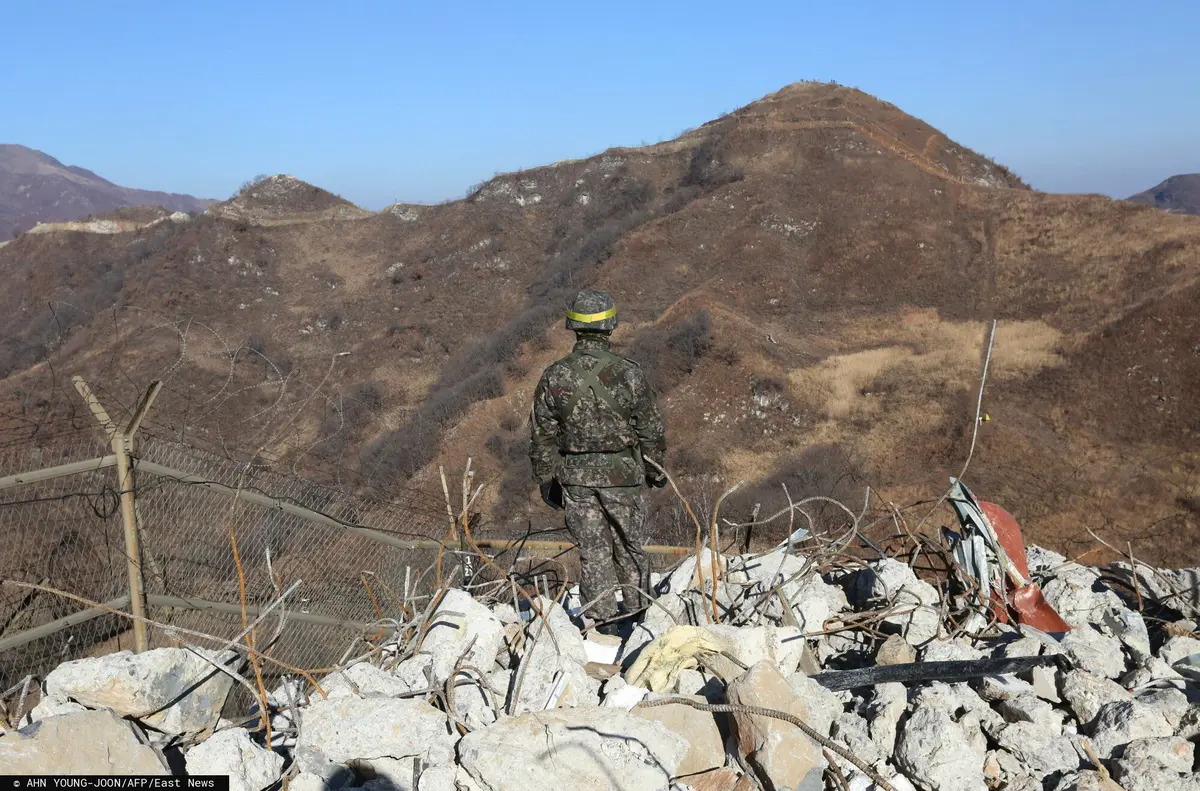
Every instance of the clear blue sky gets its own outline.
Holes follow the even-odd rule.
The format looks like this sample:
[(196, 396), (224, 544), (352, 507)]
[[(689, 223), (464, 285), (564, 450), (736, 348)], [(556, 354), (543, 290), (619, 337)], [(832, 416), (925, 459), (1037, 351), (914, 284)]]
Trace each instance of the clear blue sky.
[(1200, 0), (987, 2), (605, 2), (252, 2), (64, 2), (60, 0), (0, 0), (0, 142), (21, 142), (122, 184), (223, 198), (257, 173), (289, 172), (373, 209), (397, 199), (424, 202), (462, 195), (470, 184), (506, 171), (671, 137), (799, 79), (836, 80), (880, 96), (941, 129), (952, 138), (1008, 165), (1039, 189), (1125, 196), (1178, 172), (1200, 172)]

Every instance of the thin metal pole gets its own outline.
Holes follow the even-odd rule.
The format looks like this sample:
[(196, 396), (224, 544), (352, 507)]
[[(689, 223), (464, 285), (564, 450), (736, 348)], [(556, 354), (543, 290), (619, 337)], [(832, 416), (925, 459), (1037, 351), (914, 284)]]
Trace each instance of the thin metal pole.
[(117, 468), (130, 600), (130, 611), (133, 616), (134, 647), (137, 654), (148, 650), (145, 589), (141, 560), (141, 550), (135, 510), (133, 469), (130, 461), (135, 433), (162, 386), (161, 381), (154, 381), (141, 398), (132, 418), (123, 428), (118, 429), (103, 406), (82, 377), (76, 376), (71, 380), (100, 424), (113, 449)]
[(130, 611), (134, 617), (133, 625), (135, 652), (140, 653), (149, 649), (146, 626), (145, 591), (140, 559), (141, 555), (134, 508), (134, 482), (125, 435), (122, 433), (113, 438), (112, 444), (117, 460), (117, 467), (120, 495), (120, 507), (123, 523), (130, 596)]

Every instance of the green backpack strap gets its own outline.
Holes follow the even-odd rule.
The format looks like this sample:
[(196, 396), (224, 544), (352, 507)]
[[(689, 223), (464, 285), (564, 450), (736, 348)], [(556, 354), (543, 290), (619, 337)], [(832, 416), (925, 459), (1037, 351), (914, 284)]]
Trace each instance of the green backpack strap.
[(624, 420), (628, 422), (631, 416), (629, 411), (619, 403), (613, 394), (599, 379), (599, 374), (623, 358), (611, 353), (596, 352), (589, 350), (580, 354), (590, 356), (599, 361), (598, 365), (589, 370), (580, 366), (572, 365), (572, 369), (580, 376), (580, 383), (564, 405), (564, 417), (569, 416), (573, 411), (585, 390), (590, 389), (596, 397), (605, 402), (611, 408)]

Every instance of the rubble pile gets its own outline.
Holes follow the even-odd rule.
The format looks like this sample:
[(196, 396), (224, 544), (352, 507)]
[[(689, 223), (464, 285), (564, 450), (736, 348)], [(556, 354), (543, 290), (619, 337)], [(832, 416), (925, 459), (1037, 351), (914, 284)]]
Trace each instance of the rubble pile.
[[(619, 637), (584, 629), (578, 591), (507, 602), (453, 588), (437, 592), (424, 609), (313, 683), (299, 676), (285, 676), (265, 698), (270, 711), (229, 712), (230, 693), (237, 684), (255, 688), (244, 652), (165, 648), (64, 662), (37, 685), (28, 711), (17, 711), (0, 739), (0, 773), (229, 774), (234, 791), (356, 789), (379, 791), (563, 791), (574, 789), (705, 791), (818, 791), (825, 789), (929, 791), (1123, 789), (1130, 791), (1200, 789), (1194, 746), (1200, 735), (1200, 649), (1197, 570), (1163, 571), (1117, 563), (1098, 570), (1032, 547), (1027, 562), (1047, 601), (1072, 628), (1054, 635), (996, 618), (974, 633), (961, 628), (961, 601), (945, 581), (923, 579), (899, 556), (829, 565), (782, 547), (763, 555), (690, 557), (654, 582), (654, 600)], [(987, 668), (1019, 666), (1019, 672), (987, 673)]]

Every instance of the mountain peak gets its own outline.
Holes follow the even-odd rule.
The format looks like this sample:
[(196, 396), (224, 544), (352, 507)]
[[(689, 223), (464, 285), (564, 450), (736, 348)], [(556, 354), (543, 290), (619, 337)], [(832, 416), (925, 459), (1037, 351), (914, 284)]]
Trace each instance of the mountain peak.
[(1170, 177), (1150, 189), (1132, 196), (1128, 200), (1153, 206), (1174, 213), (1191, 214), (1200, 215), (1200, 173), (1181, 174)]
[(71, 221), (125, 207), (152, 205), (162, 206), (165, 210), (191, 212), (199, 211), (212, 202), (185, 195), (125, 188), (111, 182), (82, 167), (68, 166), (44, 152), (19, 144), (0, 144), (0, 240), (8, 239), (16, 232), (24, 231), (40, 223)]
[(343, 198), (288, 174), (276, 174), (271, 176), (260, 177), (248, 183), (229, 200), (210, 207), (206, 213), (233, 219), (246, 219), (260, 222), (281, 221), (303, 217), (309, 219), (317, 217), (344, 218), (371, 214)]

